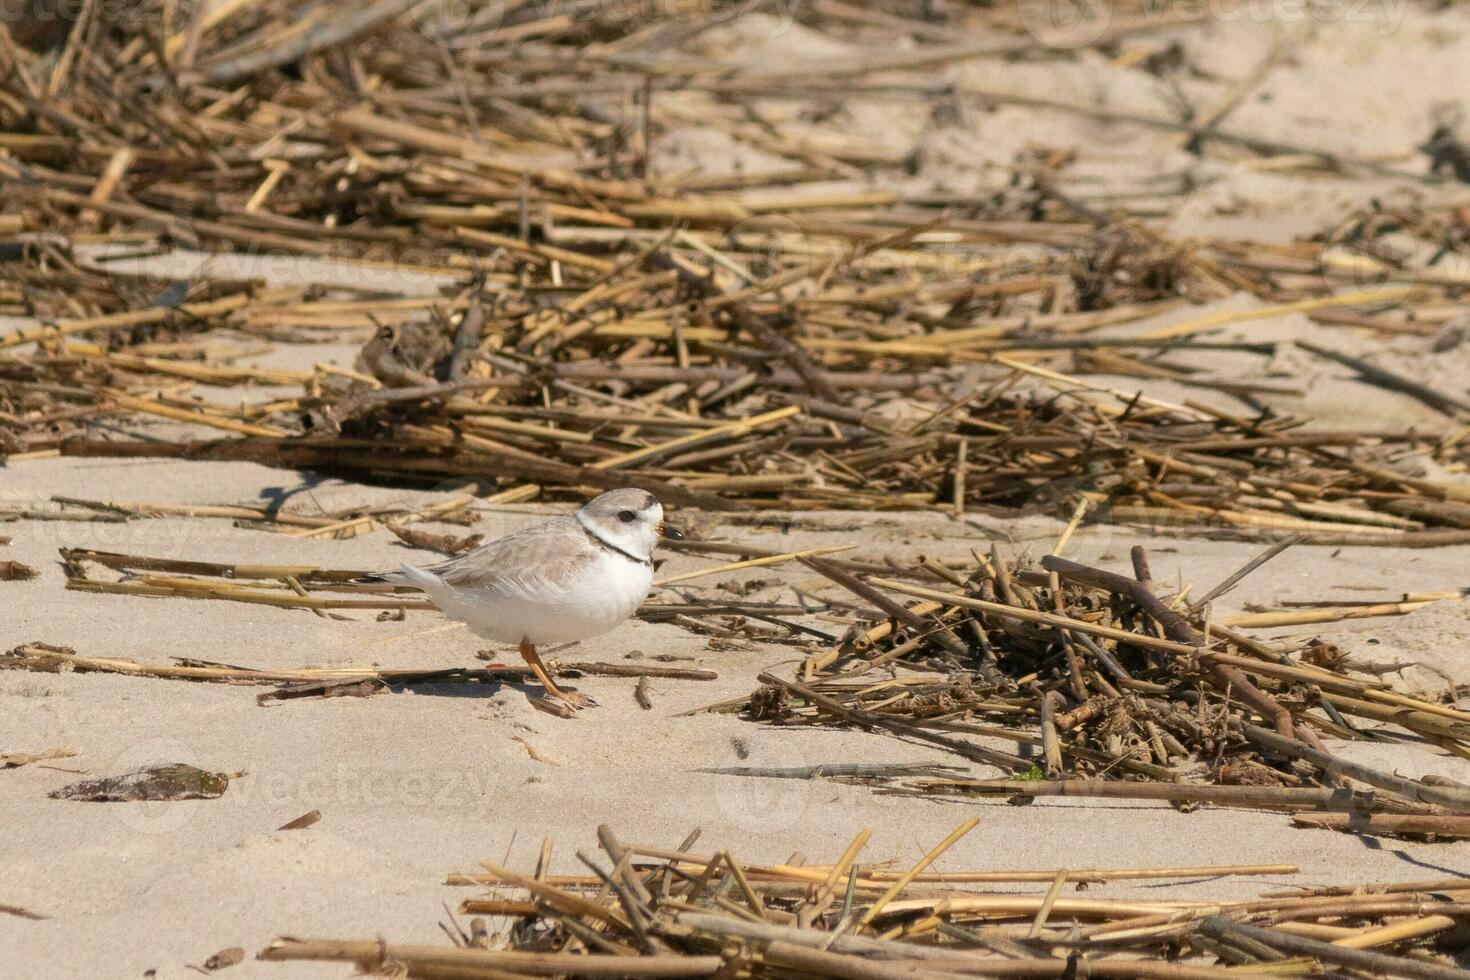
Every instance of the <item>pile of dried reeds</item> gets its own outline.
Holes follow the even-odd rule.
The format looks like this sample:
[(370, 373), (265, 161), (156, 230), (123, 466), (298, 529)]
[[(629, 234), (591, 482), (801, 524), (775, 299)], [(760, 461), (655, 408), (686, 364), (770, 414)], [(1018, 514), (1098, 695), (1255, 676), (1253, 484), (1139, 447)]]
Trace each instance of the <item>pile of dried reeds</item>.
[[(736, 3), (685, 14), (628, 1), (552, 10), (539, 4), (189, 2), (91, 6), (55, 49), (0, 45), (0, 236), (8, 281), (0, 305), (43, 324), (0, 336), (0, 451), (10, 462), (53, 454), (242, 459), (423, 486), (465, 477), (513, 494), (638, 484), (682, 505), (867, 508), (1004, 506), (1237, 536), (1302, 532), (1321, 540), (1427, 545), (1470, 541), (1470, 491), (1453, 481), (1416, 477), (1392, 464), (1409, 454), (1464, 468), (1470, 432), (1311, 431), (1256, 400), (1292, 387), (1188, 366), (1173, 354), (1225, 350), (1266, 362), (1277, 347), (1208, 338), (1232, 321), (1299, 312), (1390, 335), (1438, 329), (1466, 283), (1437, 267), (1373, 259), (1377, 237), (1409, 228), (1447, 242), (1444, 215), (1361, 216), (1326, 240), (1289, 246), (1170, 240), (1119, 208), (1088, 204), (1065, 188), (1065, 160), (1021, 162), (994, 200), (902, 189), (905, 163), (855, 141), (819, 147), (762, 122), (757, 103), (830, 99), (838, 76), (849, 94), (934, 101), (933, 91), (869, 78), (970, 58), (1022, 54), (1040, 44), (999, 11), (955, 5), (921, 19), (859, 17), (845, 4), (815, 4), (807, 23), (866, 45), (916, 37), (917, 50), (761, 72), (706, 57), (659, 57), (747, 13)], [(676, 175), (649, 167), (660, 133), (692, 121), (791, 160), (791, 167), (758, 173)], [(1098, 330), (1242, 290), (1270, 305), (1192, 319), (1130, 338), (1094, 336)], [(356, 366), (249, 367), (272, 343), (350, 339), (364, 345)], [(1470, 409), (1459, 397), (1324, 347), (1309, 348), (1456, 419)], [(1152, 399), (1086, 374), (1162, 379), (1239, 398), (1241, 411)], [(1261, 154), (1294, 154), (1346, 172), (1376, 165), (1233, 137), (1213, 117), (1207, 126), (1136, 119)], [(287, 259), (287, 275), (260, 284), (256, 264), (183, 261), (181, 247)], [(1170, 24), (1157, 18), (1120, 19), (1102, 44)]]
[[(258, 954), (268, 960), (342, 960), (374, 973), (425, 978), (496, 978), (559, 975), (641, 977), (838, 977), (859, 980), (969, 976), (1205, 980), (1315, 974), (1354, 976), (1362, 973), (1429, 980), (1467, 980), (1447, 953), (1463, 948), (1470, 887), (1461, 879), (1357, 887), (1289, 888), (1249, 901), (1071, 896), (1063, 890), (1129, 880), (1166, 881), (1195, 875), (1289, 875), (1289, 867), (1257, 867), (1026, 871), (932, 871), (931, 866), (978, 822), (970, 819), (906, 871), (857, 863), (870, 834), (862, 831), (835, 863), (810, 865), (799, 855), (770, 867), (744, 864), (728, 851), (692, 854), (697, 832), (675, 850), (622, 843), (607, 826), (599, 827), (600, 859), (580, 850), (576, 857), (594, 873), (584, 876), (549, 875), (549, 840), (534, 873), (524, 874), (485, 861), (479, 873), (452, 876), (451, 884), (488, 886), (490, 895), (464, 901), (459, 911), (472, 916), (467, 930), (452, 920), (443, 926), (454, 946), (407, 945), (381, 938), (359, 941), (280, 938)], [(984, 883), (1021, 885), (1050, 882), (1042, 895), (982, 890)], [(503, 917), (504, 930), (493, 934), (483, 916)]]
[[(1339, 739), (1392, 738), (1430, 753), (1470, 758), (1470, 713), (1442, 700), (1408, 696), (1332, 645), (1312, 642), (1293, 652), (1209, 619), (1210, 600), (1278, 550), (1272, 550), (1192, 604), (1179, 595), (1171, 606), (1154, 594), (1144, 549), (1134, 548), (1135, 578), (1047, 555), (1036, 568), (980, 556), (969, 575), (949, 565), (923, 564), (943, 580), (937, 588), (891, 578), (861, 577), (819, 556), (800, 559), (881, 612), (883, 619), (806, 660), (800, 680), (762, 673), (762, 685), (749, 698), (712, 707), (780, 725), (842, 725), (882, 732), (1002, 769), (1011, 776), (1000, 781), (928, 776), (883, 791), (924, 795), (998, 795), (1022, 800), (1051, 795), (1100, 796), (1327, 812), (1302, 819), (1310, 825), (1445, 837), (1470, 837), (1470, 787), (1432, 776), (1415, 779), (1358, 763), (1325, 748), (1321, 735)], [(744, 776), (797, 775), (750, 769)]]

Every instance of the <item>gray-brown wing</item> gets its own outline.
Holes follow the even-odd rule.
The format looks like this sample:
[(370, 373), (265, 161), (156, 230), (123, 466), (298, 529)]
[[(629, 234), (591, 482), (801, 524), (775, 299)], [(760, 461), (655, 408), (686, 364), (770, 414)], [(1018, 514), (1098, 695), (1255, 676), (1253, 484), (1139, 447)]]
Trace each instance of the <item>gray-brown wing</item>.
[(562, 584), (578, 569), (596, 558), (597, 550), (575, 517), (563, 516), (530, 527), (490, 542), (466, 554), (426, 568), (450, 585), (516, 594), (544, 592)]

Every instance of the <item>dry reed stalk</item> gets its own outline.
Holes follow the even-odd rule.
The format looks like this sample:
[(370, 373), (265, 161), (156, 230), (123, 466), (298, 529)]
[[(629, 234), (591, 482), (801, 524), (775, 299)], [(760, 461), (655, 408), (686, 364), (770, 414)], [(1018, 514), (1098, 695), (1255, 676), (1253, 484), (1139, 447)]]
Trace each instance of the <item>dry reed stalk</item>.
[[(141, 677), (241, 684), (274, 684), (322, 681), (379, 681), (389, 684), (460, 680), (467, 682), (519, 679), (534, 676), (527, 666), (498, 666), (485, 668), (389, 669), (367, 667), (303, 668), (284, 670), (259, 669), (197, 664), (148, 664), (117, 658), (87, 657), (63, 647), (34, 643), (16, 647), (0, 657), (0, 669), (19, 669), (43, 672), (71, 671), (113, 673)], [(550, 665), (553, 674), (704, 680), (717, 680), (717, 672), (702, 669), (568, 661)]]

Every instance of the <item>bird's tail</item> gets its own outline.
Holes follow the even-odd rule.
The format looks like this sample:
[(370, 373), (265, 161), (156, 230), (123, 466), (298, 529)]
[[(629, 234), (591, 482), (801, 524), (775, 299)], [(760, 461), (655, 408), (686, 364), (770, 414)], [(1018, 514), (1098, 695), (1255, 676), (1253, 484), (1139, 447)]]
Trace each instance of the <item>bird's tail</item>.
[(389, 584), (413, 586), (425, 591), (430, 591), (434, 588), (443, 584), (441, 579), (431, 571), (404, 563), (398, 570), (367, 575), (352, 580), (354, 584)]

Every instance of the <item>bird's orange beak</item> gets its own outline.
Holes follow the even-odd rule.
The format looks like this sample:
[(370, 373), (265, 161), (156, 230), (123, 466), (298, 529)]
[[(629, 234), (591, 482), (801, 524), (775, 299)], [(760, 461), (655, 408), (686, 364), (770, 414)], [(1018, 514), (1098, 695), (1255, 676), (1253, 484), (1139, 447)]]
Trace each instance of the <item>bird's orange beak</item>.
[(684, 533), (676, 527), (668, 526), (661, 520), (658, 526), (658, 532), (661, 537), (673, 540), (683, 540), (685, 537)]

